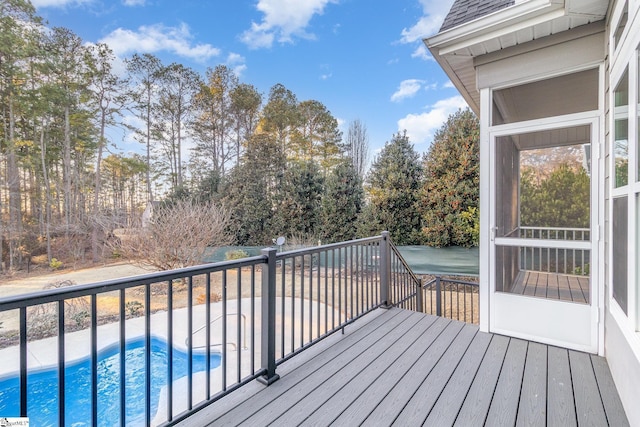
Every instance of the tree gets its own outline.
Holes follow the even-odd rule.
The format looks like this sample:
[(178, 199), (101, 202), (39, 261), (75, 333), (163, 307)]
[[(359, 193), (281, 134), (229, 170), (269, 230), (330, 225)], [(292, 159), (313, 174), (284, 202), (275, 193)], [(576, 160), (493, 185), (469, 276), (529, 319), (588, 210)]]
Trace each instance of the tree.
[(265, 133), (258, 133), (250, 138), (247, 142), (247, 148), (241, 159), (240, 164), (234, 167), (224, 179), (221, 194), (225, 194), (222, 200), (225, 207), (231, 211), (233, 229), (236, 233), (236, 243), (242, 245), (255, 245), (270, 244), (273, 237), (277, 236), (278, 230), (275, 225), (274, 214), (275, 201), (274, 196), (282, 182), (285, 159), (280, 145), (273, 135)]
[[(123, 108), (123, 101), (121, 97), (124, 91), (123, 81), (114, 73), (112, 68), (115, 57), (107, 45), (103, 44), (90, 46), (87, 52), (89, 56), (87, 61), (89, 77), (91, 83), (88, 91), (91, 103), (92, 113), (95, 117), (99, 131), (95, 172), (93, 210), (92, 215), (96, 220), (100, 215), (101, 176), (103, 153), (106, 146), (105, 134), (107, 127), (115, 125), (115, 116), (120, 114)], [(100, 231), (96, 221), (94, 221), (92, 232), (92, 253), (94, 262), (98, 262), (98, 235)]]
[(151, 114), (152, 110), (152, 104), (156, 95), (157, 81), (159, 80), (161, 71), (163, 67), (161, 61), (155, 56), (151, 54), (134, 54), (132, 58), (126, 61), (126, 66), (132, 88), (129, 94), (133, 101), (136, 113), (136, 117), (144, 123), (145, 129), (135, 129), (136, 136), (140, 143), (145, 144), (146, 152), (146, 179), (148, 200), (153, 203), (154, 197), (152, 189), (151, 171), (152, 173), (151, 163), (152, 127), (153, 123)]
[(418, 155), (410, 143), (405, 131), (394, 135), (391, 141), (386, 143), (378, 157), (374, 160), (367, 178), (366, 190), (370, 198), (372, 221), (372, 228), (377, 225), (377, 233), (385, 230), (389, 231), (394, 242), (403, 245), (420, 243), (420, 235), (421, 223), (418, 208), (418, 191), (421, 185), (422, 171)]
[[(2, 139), (3, 153), (6, 157), (6, 179), (9, 192), (8, 209), (9, 213), (6, 231), (6, 236), (9, 243), (9, 269), (13, 268), (22, 227), (20, 172), (18, 164), (18, 142), (17, 127), (19, 115), (18, 110), (25, 90), (28, 76), (23, 65), (34, 52), (39, 36), (39, 26), (41, 19), (35, 15), (35, 10), (29, 1), (15, 0), (0, 2), (0, 105), (2, 109)], [(0, 246), (0, 254), (4, 253)]]
[(292, 130), (297, 124), (299, 120), (297, 108), (298, 103), (297, 98), (294, 93), (281, 84), (276, 84), (271, 88), (268, 100), (262, 112), (261, 131), (269, 133), (274, 136), (275, 140), (280, 144), (282, 152), (286, 153), (289, 147)]
[(260, 109), (262, 102), (262, 96), (253, 85), (242, 83), (234, 87), (230, 93), (231, 103), (231, 110), (235, 126), (236, 152), (236, 164), (240, 163), (240, 159), (242, 152), (242, 143), (248, 139), (256, 130), (259, 118)]
[(311, 161), (297, 161), (291, 163), (284, 174), (282, 181), (276, 194), (276, 209), (274, 217), (276, 234), (283, 234), (289, 236), (295, 236), (305, 239), (312, 237), (318, 237), (321, 215), (321, 196), (323, 188), (323, 179), (317, 164)]
[(201, 85), (200, 91), (195, 98), (196, 117), (192, 124), (193, 135), (196, 140), (195, 153), (209, 161), (216, 173), (224, 176), (227, 163), (234, 157), (233, 153), (236, 146), (236, 141), (232, 136), (232, 132), (235, 127), (232, 112), (232, 103), (231, 94), (238, 84), (238, 78), (229, 67), (221, 64), (212, 69), (207, 69), (205, 83)]
[(163, 69), (159, 76), (160, 94), (153, 110), (154, 124), (152, 128), (159, 143), (160, 153), (158, 163), (166, 167), (159, 170), (168, 169), (170, 182), (172, 190), (182, 187), (184, 177), (183, 170), (182, 151), (185, 125), (190, 121), (192, 110), (192, 99), (201, 86), (199, 77), (195, 71), (180, 64), (173, 63)]
[(364, 179), (370, 156), (369, 139), (366, 126), (358, 119), (350, 121), (345, 142), (347, 153), (356, 171), (362, 180)]
[(424, 157), (424, 184), (421, 195), (421, 210), (424, 222), (423, 231), (427, 245), (439, 247), (454, 245), (468, 247), (478, 244), (475, 223), (478, 219), (479, 187), (479, 123), (477, 117), (467, 108), (450, 115), (446, 123), (436, 132), (433, 143)]
[(590, 220), (590, 178), (582, 167), (574, 168), (565, 163), (559, 166), (545, 179), (538, 182), (535, 178), (535, 171), (531, 168), (524, 169), (521, 178), (520, 188), (521, 214), (520, 220), (522, 226), (552, 227), (589, 228)]
[(336, 242), (354, 239), (357, 235), (358, 225), (358, 220), (364, 201), (364, 193), (361, 179), (352, 163), (348, 161), (343, 161), (333, 169), (327, 178), (322, 203), (322, 240), (329, 242)]
[(342, 159), (341, 134), (339, 130), (337, 121), (326, 107), (321, 102), (314, 100), (300, 102), (296, 107), (298, 119), (294, 128), (288, 154), (293, 159), (305, 161), (316, 161), (320, 166), (324, 175)]
[(179, 200), (174, 203), (155, 207), (149, 226), (140, 230), (132, 230), (120, 241), (120, 249), (125, 257), (162, 270), (168, 270), (201, 264), (208, 249), (231, 244), (233, 234), (229, 232), (230, 216), (228, 211), (217, 204), (210, 202), (202, 203), (186, 200)]

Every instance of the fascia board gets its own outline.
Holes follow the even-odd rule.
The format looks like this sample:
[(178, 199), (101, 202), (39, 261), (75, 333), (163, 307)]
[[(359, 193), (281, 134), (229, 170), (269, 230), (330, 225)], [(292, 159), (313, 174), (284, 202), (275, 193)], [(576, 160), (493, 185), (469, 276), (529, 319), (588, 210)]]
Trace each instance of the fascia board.
[(425, 42), (431, 51), (437, 50), (439, 55), (445, 55), (459, 49), (473, 45), (532, 25), (559, 17), (564, 16), (564, 0), (529, 0), (479, 18), (469, 22), (444, 31), (426, 39)]
[(452, 83), (463, 97), (473, 112), (479, 117), (480, 112), (480, 108), (477, 102), (471, 95), (447, 60), (443, 57), (433, 54), (434, 58), (445, 72), (447, 76), (448, 76)]

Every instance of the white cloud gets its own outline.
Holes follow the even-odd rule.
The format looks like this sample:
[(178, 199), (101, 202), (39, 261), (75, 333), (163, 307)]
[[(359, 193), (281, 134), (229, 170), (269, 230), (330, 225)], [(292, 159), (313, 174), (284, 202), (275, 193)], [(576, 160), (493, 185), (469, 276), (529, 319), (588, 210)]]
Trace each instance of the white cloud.
[(271, 47), (274, 41), (282, 43), (293, 42), (293, 36), (312, 40), (315, 36), (311, 33), (306, 32), (306, 28), (314, 15), (322, 14), (327, 4), (335, 2), (337, 0), (308, 0), (304, 1), (286, 0), (259, 0), (256, 9), (264, 14), (261, 23), (252, 22), (251, 27), (239, 37), (248, 46), (254, 49)]
[(202, 62), (220, 54), (220, 50), (208, 44), (192, 44), (193, 37), (190, 32), (188, 25), (184, 23), (177, 27), (169, 27), (162, 24), (156, 24), (148, 26), (140, 26), (137, 31), (120, 28), (116, 29), (100, 41), (109, 45), (116, 55), (121, 56), (134, 52), (152, 53), (162, 51), (168, 51), (180, 56), (190, 58), (197, 61)]
[(239, 54), (231, 52), (227, 57), (226, 63), (233, 71), (236, 76), (239, 77), (246, 71), (247, 67), (245, 63), (245, 57)]
[(449, 80), (446, 80), (448, 81), (444, 83), (443, 88), (450, 89), (455, 88), (454, 84)]
[(320, 77), (321, 80), (327, 80), (331, 78), (332, 77), (332, 73), (325, 73), (327, 74), (322, 74)]
[(426, 61), (430, 60), (434, 60), (434, 58), (430, 55), (426, 46), (421, 42), (420, 44), (411, 55), (412, 58), (418, 58)]
[(122, 0), (123, 5), (132, 7), (133, 6), (144, 6), (146, 2), (146, 0)]
[(67, 6), (74, 6), (89, 3), (93, 0), (32, 0), (33, 6), (37, 8), (44, 8), (48, 7), (55, 8), (63, 8)]
[(465, 100), (460, 95), (441, 100), (432, 106), (429, 111), (419, 114), (409, 114), (398, 121), (398, 131), (406, 130), (411, 142), (415, 144), (430, 143), (433, 139), (435, 132), (447, 121), (448, 117), (459, 109), (467, 107)]
[(413, 43), (427, 37), (437, 33), (453, 3), (454, 0), (420, 0), (423, 11), (423, 16), (411, 27), (402, 29), (401, 43)]
[(423, 80), (415, 79), (408, 79), (401, 82), (397, 90), (391, 97), (391, 102), (400, 102), (401, 100), (415, 96), (425, 82)]

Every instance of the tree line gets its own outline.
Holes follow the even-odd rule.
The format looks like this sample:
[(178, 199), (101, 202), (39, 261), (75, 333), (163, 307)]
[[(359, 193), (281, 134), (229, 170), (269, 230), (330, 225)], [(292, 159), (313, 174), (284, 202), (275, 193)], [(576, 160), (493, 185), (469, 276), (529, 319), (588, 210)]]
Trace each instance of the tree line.
[[(367, 171), (370, 155), (366, 124), (354, 119), (343, 136), (329, 109), (318, 100), (298, 100), (293, 92), (280, 83), (273, 86), (265, 97), (253, 85), (242, 82), (225, 64), (207, 69), (203, 75), (179, 63), (165, 64), (152, 54), (135, 54), (124, 60), (124, 72), (117, 72), (117, 60), (107, 44), (86, 44), (68, 28), (47, 28), (28, 0), (1, 0), (0, 7), (0, 105), (2, 109), (2, 135), (0, 179), (0, 228), (3, 269), (22, 268), (32, 255), (44, 254), (50, 259), (97, 260), (112, 254), (113, 229), (139, 227), (142, 210), (160, 201), (192, 200), (196, 205), (216, 203), (228, 212), (228, 232), (237, 244), (268, 244), (276, 235), (295, 236), (306, 240), (330, 242), (368, 235), (389, 229), (396, 243), (474, 244), (470, 233), (454, 231), (451, 238), (436, 240), (428, 238), (449, 223), (473, 224), (473, 208), (477, 207), (477, 194), (466, 193), (451, 202), (448, 214), (433, 219), (427, 212), (437, 194), (458, 189), (430, 188), (435, 177), (451, 180), (450, 172), (437, 170), (435, 149), (441, 140), (460, 137), (446, 126), (436, 136), (433, 148), (422, 161), (405, 134), (394, 135)], [(467, 160), (456, 170), (476, 188), (477, 146), (468, 141), (461, 149), (471, 154), (456, 156)], [(116, 128), (139, 143), (139, 153), (119, 154)], [(460, 111), (448, 126), (477, 121), (470, 111)], [(467, 126), (464, 138), (477, 139), (477, 128)]]

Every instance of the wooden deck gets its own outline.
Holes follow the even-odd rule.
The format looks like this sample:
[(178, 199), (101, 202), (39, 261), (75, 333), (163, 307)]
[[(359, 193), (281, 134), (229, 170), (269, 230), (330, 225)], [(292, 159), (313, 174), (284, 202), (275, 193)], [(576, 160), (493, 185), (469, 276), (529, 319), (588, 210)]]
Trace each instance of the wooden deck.
[(181, 424), (202, 426), (261, 425), (319, 425), (480, 426), (532, 425), (583, 426), (624, 426), (628, 424), (605, 358), (507, 337), (479, 332), (477, 326), (399, 309), (379, 310), (347, 327), (345, 334), (335, 334), (278, 367), (280, 379), (269, 387), (253, 382), (197, 413)]
[(583, 276), (559, 274), (530, 271), (521, 271), (518, 275), (510, 291), (512, 293), (574, 302), (581, 303), (589, 303), (590, 280), (588, 276)]

